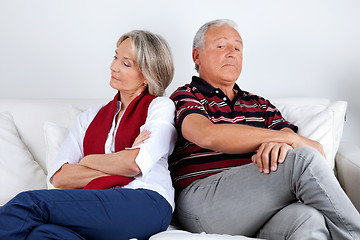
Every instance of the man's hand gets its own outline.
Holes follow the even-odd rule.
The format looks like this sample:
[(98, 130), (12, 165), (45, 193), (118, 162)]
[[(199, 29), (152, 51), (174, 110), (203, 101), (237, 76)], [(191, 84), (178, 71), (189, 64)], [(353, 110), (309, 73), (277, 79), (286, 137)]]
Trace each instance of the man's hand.
[(323, 149), (323, 146), (318, 142), (302, 136), (297, 134), (296, 135), (296, 141), (293, 141), (290, 145), (294, 148), (306, 146), (309, 146), (314, 148), (318, 151), (325, 157), (326, 157)]
[(257, 151), (257, 153), (252, 156), (252, 161), (259, 166), (258, 167), (258, 168), (260, 172), (264, 172), (265, 174), (269, 174), (271, 170), (272, 171), (276, 171), (278, 163), (283, 163), (285, 159), (286, 155), (289, 150), (293, 149), (293, 147), (285, 143), (262, 143)]

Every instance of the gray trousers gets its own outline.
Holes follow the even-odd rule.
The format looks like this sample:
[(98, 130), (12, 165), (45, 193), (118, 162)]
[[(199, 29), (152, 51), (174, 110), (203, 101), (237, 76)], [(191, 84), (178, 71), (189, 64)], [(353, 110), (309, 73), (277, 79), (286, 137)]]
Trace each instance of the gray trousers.
[(360, 215), (341, 188), (331, 169), (320, 154), (314, 148), (304, 147), (289, 151), (284, 163), (278, 166), (278, 170), (267, 175), (259, 172), (255, 164), (240, 166), (206, 178), (195, 181), (181, 192), (176, 203), (176, 211), (178, 220), (183, 227), (192, 232), (199, 232), (253, 236), (270, 239), (360, 239)]

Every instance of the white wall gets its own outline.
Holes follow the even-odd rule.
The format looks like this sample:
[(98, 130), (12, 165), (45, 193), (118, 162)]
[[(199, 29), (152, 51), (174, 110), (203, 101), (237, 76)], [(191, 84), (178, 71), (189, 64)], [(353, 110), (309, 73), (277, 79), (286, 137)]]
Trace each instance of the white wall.
[(238, 81), (240, 87), (268, 98), (277, 97), (325, 97), (334, 100), (348, 100), (348, 112), (344, 135), (345, 140), (354, 141), (360, 146), (360, 98), (358, 97), (360, 88), (360, 36), (359, 25), (360, 0), (304, 0), (300, 1), (278, 0), (212, 0), (195, 1), (143, 0), (131, 1), (109, 0), (0, 0), (0, 97), (45, 98), (80, 98), (84, 97), (111, 98), (114, 92), (108, 85), (110, 75), (109, 68), (113, 55), (116, 41), (121, 34), (134, 29), (146, 29), (160, 34), (167, 39), (172, 48), (175, 61), (176, 71), (174, 80), (167, 91), (168, 95), (178, 86), (190, 81), (191, 76), (195, 74), (191, 57), (192, 38), (199, 27), (207, 21), (219, 18), (230, 18), (237, 22), (244, 41), (244, 61), (243, 72)]

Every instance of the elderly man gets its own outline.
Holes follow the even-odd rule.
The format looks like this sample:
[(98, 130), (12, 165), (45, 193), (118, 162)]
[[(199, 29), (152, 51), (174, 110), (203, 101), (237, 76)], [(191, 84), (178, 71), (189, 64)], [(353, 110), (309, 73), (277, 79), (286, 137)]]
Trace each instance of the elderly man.
[(193, 77), (191, 83), (177, 89), (171, 97), (176, 106), (176, 121), (179, 133), (179, 138), (174, 152), (169, 161), (174, 185), (177, 192), (176, 210), (179, 222), (189, 231), (198, 232), (236, 234), (261, 237), (268, 239), (360, 239), (360, 216), (341, 188), (329, 167), (323, 163), (323, 149), (319, 143), (296, 134), (297, 127), (286, 121), (272, 104), (263, 98), (241, 90), (235, 82), (242, 71), (243, 43), (234, 23), (229, 20), (215, 20), (202, 26), (195, 36), (192, 56), (200, 77)]

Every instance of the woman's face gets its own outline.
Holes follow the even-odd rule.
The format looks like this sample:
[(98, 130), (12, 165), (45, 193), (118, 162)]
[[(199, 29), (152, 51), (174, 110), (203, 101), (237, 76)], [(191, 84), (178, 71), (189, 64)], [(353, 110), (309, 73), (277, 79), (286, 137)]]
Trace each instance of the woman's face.
[(131, 41), (128, 37), (128, 39), (124, 40), (115, 51), (114, 59), (110, 67), (111, 71), (111, 75), (110, 86), (115, 89), (123, 93), (127, 92), (130, 93), (138, 93), (144, 91), (146, 88), (147, 81), (140, 70), (135, 60), (132, 47)]

